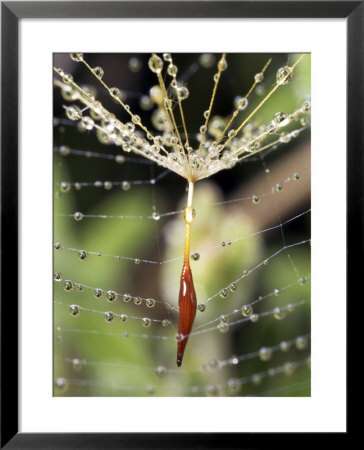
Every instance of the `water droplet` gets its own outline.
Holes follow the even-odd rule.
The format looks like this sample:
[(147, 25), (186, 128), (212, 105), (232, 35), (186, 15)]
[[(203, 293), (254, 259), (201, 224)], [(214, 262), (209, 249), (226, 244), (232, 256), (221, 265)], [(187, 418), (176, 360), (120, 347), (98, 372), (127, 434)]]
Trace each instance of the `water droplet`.
[(76, 371), (78, 372), (81, 371), (83, 365), (81, 360), (77, 358), (74, 358), (72, 361), (72, 368)]
[(173, 64), (169, 64), (168, 68), (167, 69), (167, 73), (171, 76), (175, 77), (177, 74), (178, 70), (177, 66)]
[(265, 86), (263, 85), (258, 85), (255, 90), (256, 95), (259, 97), (263, 96), (265, 93)]
[(148, 65), (151, 71), (157, 74), (161, 73), (163, 66), (163, 62), (161, 58), (156, 55), (153, 55), (149, 58)]
[(276, 307), (274, 310), (274, 316), (277, 320), (281, 320), (285, 318), (286, 316), (286, 311), (280, 307)]
[(307, 279), (304, 277), (300, 278), (299, 277), (298, 283), (299, 281), (299, 284), (303, 286), (304, 285), (306, 284)]
[(110, 290), (108, 291), (107, 292), (107, 300), (110, 302), (115, 302), (117, 295), (115, 291)]
[(139, 260), (141, 259), (136, 258), (135, 260), (134, 258), (134, 263), (138, 265), (138, 263), (139, 265), (141, 261)]
[(165, 327), (166, 327), (170, 326), (171, 322), (167, 319), (164, 319), (162, 322), (162, 326)]
[(221, 59), (218, 63), (218, 69), (221, 71), (225, 71), (227, 69), (228, 65), (227, 61), (225, 60), (227, 59)]
[(72, 291), (74, 287), (74, 285), (72, 281), (70, 280), (65, 280), (64, 283), (64, 289), (67, 291)]
[(124, 191), (128, 191), (131, 187), (131, 185), (129, 181), (123, 181), (121, 185), (121, 186)]
[(108, 322), (113, 322), (115, 318), (115, 314), (113, 312), (109, 311), (107, 312), (105, 312), (104, 317), (107, 323)]
[(267, 259), (263, 261), (263, 263), (266, 267), (269, 263), (269, 259)]
[(283, 186), (279, 183), (278, 182), (275, 186), (275, 190), (278, 192), (280, 192), (283, 188)]
[(153, 386), (149, 385), (147, 386), (146, 387), (146, 391), (149, 395), (153, 395), (155, 392), (155, 388)]
[(229, 325), (226, 323), (220, 323), (217, 327), (218, 330), (222, 333), (227, 333), (229, 330)]
[(143, 327), (150, 327), (150, 326), (152, 323), (151, 319), (147, 318), (149, 317), (144, 317), (143, 320)]
[(309, 120), (307, 118), (303, 117), (300, 119), (300, 124), (303, 126), (307, 126), (309, 124)]
[(143, 300), (139, 297), (135, 297), (134, 300), (134, 304), (139, 306), (140, 304), (141, 306), (142, 301)]
[(54, 280), (57, 281), (61, 281), (62, 279), (62, 273), (60, 272), (55, 272), (54, 275)]
[(254, 385), (258, 385), (261, 384), (262, 380), (262, 378), (263, 378), (261, 374), (254, 374), (252, 377), (252, 382)]
[(284, 352), (286, 352), (290, 349), (290, 345), (289, 342), (285, 341), (282, 341), (280, 344), (280, 350)]
[(217, 368), (218, 366), (218, 361), (215, 359), (211, 359), (208, 364), (209, 364), (209, 367), (213, 368)]
[(138, 72), (141, 68), (142, 67), (142, 63), (139, 58), (135, 57), (131, 57), (129, 60), (128, 65), (130, 71), (134, 73)]
[(219, 79), (219, 74), (217, 73), (215, 73), (213, 77), (214, 82), (216, 83)]
[(249, 271), (246, 269), (244, 269), (242, 274), (245, 278), (246, 277), (249, 275)]
[(163, 100), (163, 94), (160, 87), (158, 86), (154, 86), (150, 89), (149, 93), (150, 97), (151, 97), (152, 101), (158, 104), (161, 104)]
[(61, 192), (69, 192), (71, 190), (71, 186), (70, 183), (64, 181), (60, 183), (60, 188)]
[(282, 85), (287, 85), (292, 79), (293, 74), (292, 73), (292, 68), (288, 66), (284, 66), (284, 67), (279, 68), (276, 75), (276, 80), (277, 84)]
[(199, 59), (199, 63), (200, 63), (202, 67), (207, 68), (211, 68), (215, 63), (216, 58), (215, 57), (213, 54), (208, 53), (204, 53), (200, 55)]
[(229, 293), (228, 289), (224, 288), (219, 292), (220, 297), (223, 298), (227, 298), (229, 294)]
[(242, 316), (247, 317), (251, 316), (253, 312), (253, 309), (251, 305), (245, 305), (241, 308), (241, 312)]
[(84, 286), (81, 284), (78, 283), (76, 284), (75, 285), (78, 291), (81, 291), (79, 292), (83, 291)]
[(70, 147), (63, 145), (61, 147), (60, 145), (60, 150), (59, 150), (61, 155), (64, 156), (65, 156), (69, 155), (71, 151)]
[(155, 306), (155, 302), (156, 303), (154, 299), (150, 298), (148, 298), (147, 300), (146, 298), (145, 304), (146, 302), (146, 306), (150, 308)]
[(285, 144), (290, 142), (291, 140), (291, 134), (289, 133), (283, 132), (285, 133), (281, 133), (279, 140), (281, 143), (285, 143)]
[(75, 105), (74, 105), (66, 108), (66, 115), (70, 120), (75, 121), (81, 119), (82, 115), (82, 113), (79, 107)]
[(163, 59), (167, 62), (172, 62), (172, 57), (170, 53), (163, 53)]
[(236, 378), (230, 378), (227, 383), (228, 391), (231, 394), (237, 394), (240, 390), (240, 385), (241, 387), (240, 381)]
[(183, 100), (187, 99), (189, 95), (189, 91), (187, 87), (183, 86), (179, 86), (177, 89), (177, 96), (179, 100)]
[(111, 181), (105, 181), (104, 184), (104, 189), (107, 190), (111, 190), (113, 186)]
[(82, 118), (81, 123), (81, 127), (85, 130), (89, 131), (93, 129), (94, 125), (94, 122), (92, 118), (87, 116), (86, 116)]
[(83, 61), (83, 53), (70, 53), (70, 56), (72, 60), (76, 62), (79, 62)]
[(259, 315), (257, 314), (253, 314), (250, 316), (250, 320), (252, 323), (256, 323), (259, 319)]
[(219, 395), (219, 391), (217, 386), (212, 384), (211, 384), (207, 386), (206, 390), (206, 394), (209, 396), (217, 396)]
[(55, 250), (62, 250), (63, 248), (63, 247), (62, 243), (58, 242), (57, 241), (54, 245)]
[(262, 72), (258, 72), (260, 73), (255, 74), (254, 79), (256, 83), (258, 83), (262, 82), (264, 78), (264, 74)]
[(133, 115), (132, 118), (132, 123), (137, 124), (135, 125), (139, 125), (141, 123), (141, 119), (139, 115)]
[(237, 97), (234, 102), (236, 107), (237, 108), (241, 111), (246, 109), (248, 105), (248, 99), (244, 97)]
[(98, 79), (102, 79), (102, 78), (104, 74), (104, 70), (99, 66), (92, 68), (93, 75), (94, 74)]
[(58, 377), (60, 378), (56, 378), (55, 383), (55, 388), (58, 392), (62, 393), (66, 392), (68, 388), (68, 384), (66, 379), (62, 377)]
[(120, 94), (120, 89), (116, 87), (113, 87), (109, 89), (109, 92), (111, 96), (115, 98), (119, 98)]
[(252, 203), (255, 204), (259, 203), (260, 199), (259, 196), (258, 196), (254, 194), (252, 197)]
[(204, 304), (200, 304), (198, 305), (198, 309), (200, 312), (204, 312), (206, 309), (206, 305)]
[(303, 350), (307, 348), (307, 338), (306, 338), (302, 336), (298, 336), (295, 341), (295, 345), (298, 350)]
[(97, 298), (101, 298), (103, 295), (103, 290), (99, 288), (96, 288), (94, 291), (94, 296)]
[(166, 367), (159, 365), (161, 366), (158, 366), (155, 370), (156, 375), (161, 378), (166, 376), (167, 375), (167, 371)]
[(159, 212), (155, 211), (152, 213), (152, 216), (153, 220), (157, 221), (160, 220), (160, 216)]
[(195, 252), (191, 254), (191, 259), (195, 261), (198, 261), (200, 258), (200, 254)]
[(302, 112), (309, 112), (311, 109), (311, 101), (312, 100), (308, 99), (303, 103), (303, 105), (301, 109)]
[(290, 303), (290, 304), (287, 305), (287, 311), (289, 312), (293, 312), (294, 310), (294, 305)]
[(123, 314), (122, 315), (121, 313), (120, 318), (122, 322), (126, 322), (127, 318), (127, 315)]
[(64, 74), (62, 78), (63, 82), (66, 84), (70, 84), (73, 80), (73, 76), (70, 74)]
[(273, 119), (273, 123), (277, 124), (281, 124), (283, 121), (287, 119), (287, 115), (285, 113), (281, 112), (276, 112)]
[(286, 362), (283, 367), (284, 374), (288, 376), (293, 376), (296, 370), (296, 365), (294, 363), (290, 362)]
[(220, 318), (219, 319), (221, 323), (225, 323), (228, 322), (228, 316), (226, 315), (220, 315)]
[(121, 164), (125, 162), (125, 157), (122, 155), (116, 155), (115, 157), (115, 161), (119, 164)]
[(247, 151), (251, 152), (254, 152), (258, 150), (259, 150), (260, 146), (260, 142), (257, 140), (254, 141), (248, 144), (248, 148), (249, 150)]
[(274, 121), (273, 121), (269, 124), (268, 124), (266, 128), (265, 129), (265, 130), (267, 134), (272, 135), (276, 133), (277, 132), (277, 128), (278, 128)]
[(79, 221), (81, 221), (82, 220), (84, 216), (83, 217), (83, 213), (79, 212), (75, 212), (73, 216), (74, 220)]
[(237, 284), (236, 282), (232, 282), (229, 286), (229, 289), (231, 292), (235, 292), (237, 289)]
[(85, 250), (81, 250), (78, 252), (79, 258), (82, 261), (86, 261), (88, 259), (88, 255), (86, 251)]
[(272, 352), (271, 348), (267, 347), (262, 347), (259, 351), (259, 358), (263, 361), (269, 361), (272, 357)]
[(124, 294), (123, 294), (122, 298), (124, 302), (130, 302), (131, 298), (131, 295), (126, 293)]
[(80, 315), (80, 311), (81, 311), (79, 306), (74, 304), (72, 305), (70, 305), (69, 309), (71, 316), (76, 317), (78, 317)]
[(139, 103), (142, 110), (147, 111), (151, 110), (153, 107), (153, 102), (151, 98), (147, 95), (143, 95), (140, 99)]
[(210, 111), (209, 110), (205, 110), (207, 111), (204, 111), (203, 115), (206, 120), (208, 116)]
[(273, 291), (275, 296), (279, 296), (280, 292), (280, 290), (278, 289), (274, 289), (274, 291)]

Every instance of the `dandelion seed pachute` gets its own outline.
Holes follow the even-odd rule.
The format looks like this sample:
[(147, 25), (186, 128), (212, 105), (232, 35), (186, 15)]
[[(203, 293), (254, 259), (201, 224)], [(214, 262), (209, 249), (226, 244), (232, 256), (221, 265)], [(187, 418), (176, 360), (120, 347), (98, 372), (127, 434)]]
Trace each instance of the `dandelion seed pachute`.
[[(204, 113), (205, 122), (200, 128), (197, 148), (192, 148), (189, 142), (182, 103), (188, 96), (186, 87), (183, 96), (176, 79), (178, 68), (174, 65), (171, 54), (164, 54), (165, 61), (169, 63), (167, 73), (172, 79), (171, 83), (177, 93), (179, 111), (185, 138), (183, 142), (172, 106), (172, 100), (168, 94), (165, 82), (162, 76), (163, 59), (153, 53), (149, 60), (149, 68), (157, 75), (159, 83), (158, 93), (154, 90), (153, 96), (164, 119), (164, 125), (160, 127), (165, 133), (156, 136), (144, 125), (140, 116), (133, 114), (129, 105), (125, 104), (118, 88), (110, 87), (103, 81), (103, 70), (99, 67), (92, 69), (81, 53), (71, 58), (78, 62), (82, 62), (130, 117), (130, 122), (123, 123), (107, 110), (101, 103), (74, 81), (72, 76), (66, 73), (60, 68), (55, 68), (56, 73), (62, 77), (62, 82), (55, 81), (67, 93), (70, 98), (77, 99), (85, 106), (84, 110), (89, 111), (91, 116), (84, 116), (76, 105), (65, 106), (67, 116), (72, 120), (81, 120), (81, 124), (88, 130), (95, 129), (101, 141), (106, 144), (113, 144), (119, 146), (127, 153), (133, 152), (150, 160), (176, 173), (189, 181), (197, 181), (211, 176), (223, 170), (233, 168), (237, 162), (285, 141), (284, 136), (264, 145), (267, 138), (271, 136), (309, 110), (309, 100), (306, 100), (302, 107), (285, 116), (285, 120), (278, 120), (276, 114), (268, 125), (262, 126), (248, 137), (243, 132), (245, 127), (261, 108), (278, 89), (292, 80), (295, 69), (305, 55), (298, 57), (291, 67), (286, 66), (278, 70), (276, 83), (253, 110), (242, 121), (235, 130), (230, 128), (242, 107), (256, 87), (262, 80), (269, 64), (270, 59), (255, 77), (252, 86), (238, 104), (225, 127), (217, 140), (207, 139), (210, 118), (221, 77), (227, 66), (226, 55), (223, 54), (217, 65), (218, 70), (215, 74), (212, 93), (208, 109)], [(286, 141), (297, 136), (303, 128), (301, 127), (286, 135)], [(143, 131), (146, 136), (140, 137), (139, 130)], [(236, 137), (241, 133), (240, 139)]]

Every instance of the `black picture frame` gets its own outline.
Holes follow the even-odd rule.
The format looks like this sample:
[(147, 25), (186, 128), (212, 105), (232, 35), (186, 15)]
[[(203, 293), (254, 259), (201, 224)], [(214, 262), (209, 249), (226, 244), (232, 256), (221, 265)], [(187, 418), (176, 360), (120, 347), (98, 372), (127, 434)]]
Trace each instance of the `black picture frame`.
[[(358, 262), (357, 253), (363, 250), (363, 193), (364, 93), (364, 1), (136, 1), (108, 2), (94, 1), (85, 6), (85, 2), (49, 2), (45, 1), (31, 2), (1, 2), (1, 281), (1, 448), (18, 449), (80, 449), (199, 448), (263, 448), (276, 442), (282, 445), (281, 437), (277, 434), (205, 433), (140, 433), (136, 434), (70, 433), (18, 433), (18, 368), (18, 324), (12, 319), (18, 317), (18, 256), (20, 248), (18, 241), (18, 120), (19, 113), (18, 94), (18, 57), (19, 51), (18, 30), (19, 18), (175, 18), (321, 18), (345, 18), (347, 22), (347, 175), (347, 299), (362, 291), (359, 286), (363, 271), (363, 262)], [(349, 436), (349, 419), (347, 431), (334, 437), (339, 441)], [(300, 437), (300, 444), (309, 443), (311, 438), (308, 434)], [(292, 445), (297, 439), (297, 434), (285, 435)], [(320, 436), (315, 435), (315, 444), (319, 444)]]

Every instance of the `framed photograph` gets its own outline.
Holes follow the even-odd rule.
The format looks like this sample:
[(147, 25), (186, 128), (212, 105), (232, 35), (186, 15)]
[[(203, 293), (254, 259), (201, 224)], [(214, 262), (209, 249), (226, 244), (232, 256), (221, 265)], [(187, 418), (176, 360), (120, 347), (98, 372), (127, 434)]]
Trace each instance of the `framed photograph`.
[(263, 440), (285, 439), (309, 438), (309, 433), (347, 433), (347, 298), (358, 283), (360, 266), (350, 255), (362, 237), (363, 47), (363, 2), (117, 1), (113, 2), (2, 2), (2, 233), (1, 446), (7, 448), (200, 448), (238, 448), (263, 445)]

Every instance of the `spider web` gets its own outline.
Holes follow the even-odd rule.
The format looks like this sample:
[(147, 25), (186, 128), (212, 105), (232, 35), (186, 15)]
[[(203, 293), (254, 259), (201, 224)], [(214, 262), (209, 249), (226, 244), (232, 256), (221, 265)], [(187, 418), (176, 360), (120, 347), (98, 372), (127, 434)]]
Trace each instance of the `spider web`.
[[(199, 306), (181, 369), (176, 367), (179, 280), (183, 257), (184, 230), (183, 211), (186, 201), (186, 183), (181, 177), (136, 155), (124, 153), (117, 146), (100, 144), (94, 131), (83, 130), (76, 122), (65, 118), (63, 106), (69, 104), (68, 92), (56, 85), (54, 99), (54, 357), (55, 395), (76, 396), (191, 396), (195, 395), (310, 396), (310, 157), (308, 124), (297, 122), (291, 130), (300, 129), (299, 135), (289, 143), (271, 147), (208, 179), (196, 183), (194, 206), (197, 213), (192, 225), (191, 264)], [(148, 55), (110, 55), (87, 55), (93, 66), (102, 66), (111, 85), (119, 84), (130, 106), (152, 127), (154, 106), (147, 100), (149, 88), (157, 83), (147, 67)], [(248, 91), (251, 81), (270, 56), (274, 58), (269, 73), (249, 100), (253, 106), (273, 84), (276, 69), (294, 59), (294, 55), (236, 55), (227, 55), (228, 65), (224, 86), (216, 99), (216, 113), (224, 117), (231, 113), (236, 96)], [(208, 102), (218, 55), (175, 55), (176, 63), (181, 71), (180, 80), (187, 84), (191, 93), (186, 102), (186, 118), (192, 139), (198, 132), (205, 106)], [(276, 112), (293, 110), (301, 105), (309, 91), (309, 72), (302, 70), (274, 101), (250, 125), (257, 128)], [(128, 120), (100, 86), (95, 86), (93, 77), (65, 55), (55, 55), (55, 65), (67, 70), (121, 120)]]

